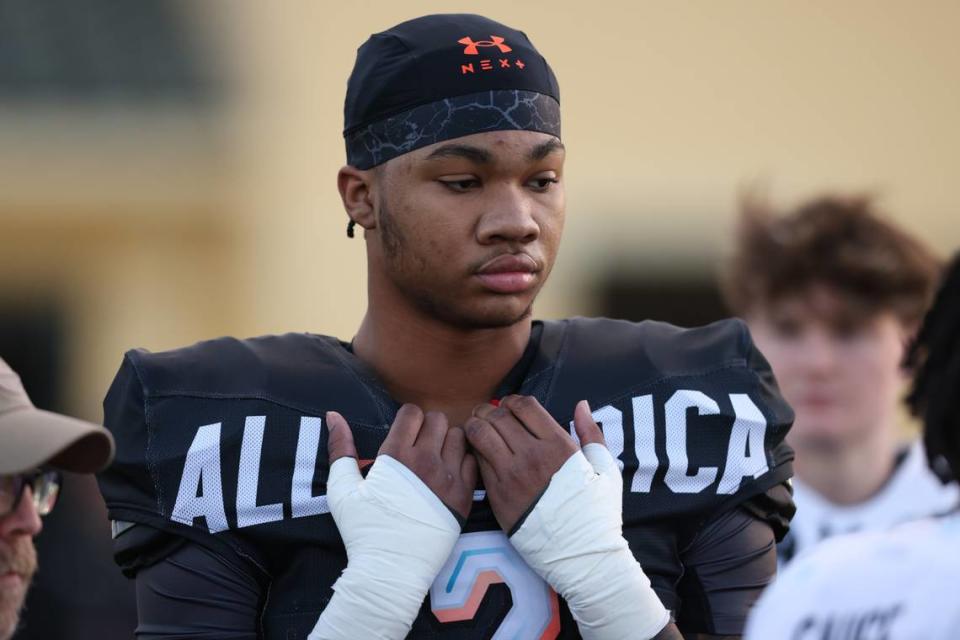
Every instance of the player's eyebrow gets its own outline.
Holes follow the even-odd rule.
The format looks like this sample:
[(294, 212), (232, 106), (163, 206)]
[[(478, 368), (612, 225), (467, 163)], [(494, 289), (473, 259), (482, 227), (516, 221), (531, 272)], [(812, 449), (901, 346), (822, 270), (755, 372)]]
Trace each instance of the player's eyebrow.
[(493, 158), (492, 154), (487, 150), (474, 146), (462, 144), (448, 144), (439, 147), (432, 152), (427, 156), (426, 160), (455, 157), (464, 158), (476, 164), (488, 164), (492, 162)]
[(557, 138), (551, 138), (551, 139), (540, 144), (533, 148), (528, 154), (529, 160), (534, 161), (541, 160), (551, 154), (560, 151), (565, 150), (565, 146)]

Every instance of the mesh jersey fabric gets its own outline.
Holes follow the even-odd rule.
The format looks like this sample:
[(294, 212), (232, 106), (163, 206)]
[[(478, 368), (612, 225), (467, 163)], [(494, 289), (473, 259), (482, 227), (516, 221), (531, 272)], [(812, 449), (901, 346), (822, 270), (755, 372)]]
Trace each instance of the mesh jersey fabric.
[[(399, 405), (385, 393), (371, 372), (335, 339), (303, 333), (244, 340), (220, 339), (165, 353), (129, 352), (105, 401), (106, 423), (118, 439), (117, 463), (98, 478), (112, 519), (138, 523), (195, 542), (270, 585), (260, 621), (264, 637), (305, 637), (330, 597), (330, 587), (347, 561), (325, 502), (326, 432), (320, 418), (328, 408), (340, 411), (352, 425), (361, 459), (373, 459)], [(742, 505), (782, 536), (790, 502), (761, 500), (790, 477), (791, 452), (782, 441), (793, 415), (778, 393), (771, 372), (740, 321), (726, 321), (691, 331), (653, 322), (639, 324), (601, 319), (547, 322), (517, 391), (536, 396), (561, 425), (571, 425), (575, 402), (588, 398), (624, 473), (624, 534), (664, 604), (683, 618), (683, 554), (704, 524)], [(478, 493), (457, 549), (465, 561), (426, 602), (414, 626), (414, 637), (463, 637), (512, 624), (520, 638), (538, 628), (559, 630), (557, 637), (579, 637), (562, 601), (517, 564), (482, 492)], [(539, 620), (509, 615), (537, 602), (546, 602)]]

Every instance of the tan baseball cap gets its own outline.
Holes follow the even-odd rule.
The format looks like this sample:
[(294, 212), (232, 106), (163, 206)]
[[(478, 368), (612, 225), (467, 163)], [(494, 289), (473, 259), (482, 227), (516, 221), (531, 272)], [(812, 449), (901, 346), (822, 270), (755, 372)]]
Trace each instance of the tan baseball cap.
[(106, 467), (113, 458), (114, 444), (111, 434), (101, 426), (74, 418), (35, 408), (24, 389), (19, 376), (0, 357), (0, 475), (16, 474), (47, 464), (68, 471), (87, 473), (99, 471)]

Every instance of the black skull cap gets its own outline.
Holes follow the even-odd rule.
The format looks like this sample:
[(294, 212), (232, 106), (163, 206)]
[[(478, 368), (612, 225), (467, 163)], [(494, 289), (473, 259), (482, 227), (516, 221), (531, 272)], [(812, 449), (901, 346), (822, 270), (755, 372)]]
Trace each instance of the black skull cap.
[(524, 33), (484, 17), (471, 14), (437, 14), (416, 18), (372, 36), (358, 50), (356, 62), (348, 82), (344, 111), (344, 132), (348, 164), (364, 170), (413, 150), (436, 142), (481, 132), (512, 129), (540, 131), (560, 138), (559, 86), (550, 67)]

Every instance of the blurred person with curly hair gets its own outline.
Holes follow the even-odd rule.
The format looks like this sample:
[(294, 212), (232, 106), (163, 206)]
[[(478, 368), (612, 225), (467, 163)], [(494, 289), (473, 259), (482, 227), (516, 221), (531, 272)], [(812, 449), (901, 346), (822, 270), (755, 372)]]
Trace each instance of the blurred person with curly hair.
[(957, 502), (957, 488), (945, 485), (927, 466), (921, 442), (904, 442), (898, 408), (909, 373), (902, 367), (903, 355), (932, 297), (939, 270), (938, 260), (921, 242), (881, 217), (868, 197), (824, 196), (807, 202), (783, 216), (755, 196), (745, 200), (734, 252), (723, 278), (724, 295), (733, 312), (745, 318), (757, 342), (771, 364), (785, 397), (797, 414), (788, 441), (796, 451), (794, 493), (797, 512), (788, 535), (778, 548), (781, 565), (832, 535), (884, 527), (944, 510)]
[[(944, 514), (899, 525), (883, 532), (873, 531), (830, 539), (789, 565), (774, 585), (764, 593), (749, 620), (746, 638), (761, 640), (824, 638), (863, 638), (949, 640), (956, 638), (960, 623), (960, 601), (954, 589), (960, 570), (960, 511), (955, 509)], [(960, 390), (960, 253), (953, 260), (934, 303), (907, 355), (906, 366), (917, 369), (907, 403), (913, 414), (924, 422), (923, 438), (930, 464), (947, 472), (955, 485), (960, 479), (960, 416), (955, 408)]]

